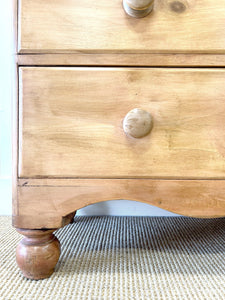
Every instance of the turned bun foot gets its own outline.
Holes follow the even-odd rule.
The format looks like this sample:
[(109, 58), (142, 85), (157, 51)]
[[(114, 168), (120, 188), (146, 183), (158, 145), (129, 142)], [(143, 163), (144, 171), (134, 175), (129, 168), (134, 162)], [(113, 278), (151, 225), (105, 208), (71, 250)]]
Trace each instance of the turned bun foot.
[(54, 272), (54, 268), (59, 258), (60, 254), (60, 244), (58, 240), (53, 233), (55, 230), (32, 230), (16, 229), (19, 233), (25, 236), (22, 240), (17, 247), (16, 252), (16, 261), (24, 276), (30, 279), (43, 279), (49, 277)]

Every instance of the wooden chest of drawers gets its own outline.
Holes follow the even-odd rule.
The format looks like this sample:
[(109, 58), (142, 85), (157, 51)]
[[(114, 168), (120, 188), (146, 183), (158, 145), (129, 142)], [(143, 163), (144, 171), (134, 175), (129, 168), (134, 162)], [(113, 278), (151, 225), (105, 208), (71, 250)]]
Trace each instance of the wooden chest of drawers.
[(26, 277), (36, 279), (50, 276), (59, 257), (60, 249), (59, 242), (53, 235), (53, 231), (71, 222), (76, 210), (93, 203), (114, 199), (126, 199), (145, 202), (183, 215), (197, 217), (225, 217), (225, 33), (224, 28), (225, 10), (220, 1), (206, 0), (154, 0), (117, 0), (113, 1), (75, 0), (20, 0), (15, 2), (16, 53), (18, 87), (14, 103), (14, 151), (13, 224), (25, 237), (17, 247), (17, 262)]

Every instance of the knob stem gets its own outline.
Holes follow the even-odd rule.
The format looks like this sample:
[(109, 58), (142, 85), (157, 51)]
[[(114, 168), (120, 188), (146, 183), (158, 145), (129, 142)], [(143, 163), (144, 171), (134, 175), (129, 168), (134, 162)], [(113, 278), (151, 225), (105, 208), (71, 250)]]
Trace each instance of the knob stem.
[(131, 16), (137, 18), (142, 18), (146, 16), (152, 11), (154, 3), (154, 0), (123, 0), (123, 6), (126, 13)]

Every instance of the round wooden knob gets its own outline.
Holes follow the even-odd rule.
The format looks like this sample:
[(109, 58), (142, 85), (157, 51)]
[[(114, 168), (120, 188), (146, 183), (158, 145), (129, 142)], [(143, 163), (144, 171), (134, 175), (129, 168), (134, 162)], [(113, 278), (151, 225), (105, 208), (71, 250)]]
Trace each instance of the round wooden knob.
[(152, 127), (152, 118), (149, 112), (146, 111), (138, 108), (136, 108), (127, 113), (127, 114), (124, 119), (123, 123), (123, 127), (124, 131), (126, 134), (135, 138), (140, 138), (146, 136), (151, 131)]
[(126, 13), (131, 16), (137, 18), (141, 18), (146, 16), (151, 12), (153, 8), (154, 0), (123, 0), (123, 6)]

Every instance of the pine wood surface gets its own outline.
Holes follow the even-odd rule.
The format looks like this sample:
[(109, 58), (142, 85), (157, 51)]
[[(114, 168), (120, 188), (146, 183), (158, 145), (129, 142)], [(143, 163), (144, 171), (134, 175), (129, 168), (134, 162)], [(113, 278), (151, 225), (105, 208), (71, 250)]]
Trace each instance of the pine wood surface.
[(148, 16), (142, 19), (136, 19), (127, 15), (123, 9), (121, 0), (108, 1), (102, 0), (97, 1), (93, 0), (84, 0), (80, 1), (76, 0), (48, 0), (19, 0), (19, 17), (18, 24), (19, 30), (18, 49), (20, 53), (43, 53), (100, 52), (151, 53), (224, 53), (225, 45), (225, 33), (224, 29), (225, 7), (221, 1), (207, 0), (181, 0), (177, 1), (173, 0), (155, 0), (153, 12)]
[[(225, 185), (225, 180), (162, 180), (140, 179), (25, 179), (19, 180), (18, 195), (20, 204), (18, 216), (14, 216), (14, 226), (24, 228), (57, 228), (66, 224), (66, 216), (76, 210), (91, 204), (104, 201), (118, 199), (125, 199), (144, 202), (185, 216), (200, 217), (221, 217), (225, 215), (225, 201), (224, 197)], [(67, 224), (70, 219), (68, 216)]]
[[(20, 97), (19, 101), (20, 119), (19, 132), (20, 136), (19, 149), (19, 177), (46, 177), (139, 178), (189, 178), (196, 179), (225, 178), (225, 134), (224, 127), (225, 103), (224, 99), (225, 91), (224, 79), (225, 73), (223, 69), (178, 69), (152, 68), (148, 69), (134, 68), (24, 68), (20, 68)], [(153, 127), (151, 133), (145, 137), (136, 139), (127, 136), (123, 130), (123, 120), (129, 110), (137, 107), (147, 111), (153, 116)]]
[(175, 66), (198, 67), (225, 67), (225, 54), (181, 54), (175, 53), (165, 54), (144, 54), (118, 53), (114, 54), (104, 53), (94, 53), (90, 54), (86, 53), (60, 54), (42, 54), (23, 54), (17, 56), (17, 62), (19, 66), (31, 66), (35, 65), (40, 66), (48, 66), (52, 65), (63, 66), (110, 66), (158, 66), (171, 67)]
[[(76, 210), (94, 203), (108, 200), (125, 199), (144, 202), (185, 216), (212, 218), (225, 217), (225, 117), (224, 85), (225, 47), (225, 33), (224, 29), (225, 7), (221, 1), (205, 0), (155, 0), (153, 13), (142, 19), (136, 19), (127, 15), (122, 6), (122, 0), (107, 1), (82, 0), (14, 0), (14, 27), (16, 60), (13, 121), (13, 224), (26, 237), (17, 247), (17, 263), (27, 278), (40, 279), (50, 276), (59, 256), (60, 245), (52, 234), (53, 230), (66, 225), (72, 221)], [(153, 117), (153, 127), (151, 133), (140, 139), (129, 138), (123, 131), (123, 120), (128, 112), (136, 107), (148, 111)], [(204, 67), (200, 68), (170, 68), (166, 67)]]

